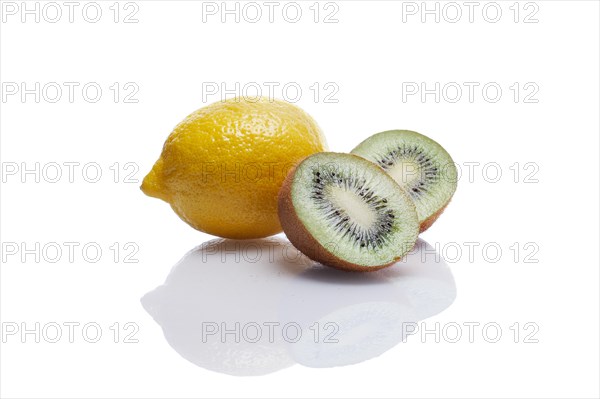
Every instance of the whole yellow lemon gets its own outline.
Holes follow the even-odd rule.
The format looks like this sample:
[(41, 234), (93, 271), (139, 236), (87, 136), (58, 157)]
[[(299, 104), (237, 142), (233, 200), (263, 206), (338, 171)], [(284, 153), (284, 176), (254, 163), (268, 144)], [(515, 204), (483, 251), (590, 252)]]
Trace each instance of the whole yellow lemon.
[(161, 156), (143, 181), (141, 188), (145, 194), (166, 201), (181, 219), (198, 230), (221, 237), (241, 239), (266, 237), (282, 231), (277, 214), (277, 196), (287, 172), (303, 158), (314, 153), (326, 150), (326, 142), (323, 134), (314, 120), (300, 108), (287, 102), (265, 98), (252, 99), (235, 98), (211, 104), (194, 112), (177, 125), (164, 144)]

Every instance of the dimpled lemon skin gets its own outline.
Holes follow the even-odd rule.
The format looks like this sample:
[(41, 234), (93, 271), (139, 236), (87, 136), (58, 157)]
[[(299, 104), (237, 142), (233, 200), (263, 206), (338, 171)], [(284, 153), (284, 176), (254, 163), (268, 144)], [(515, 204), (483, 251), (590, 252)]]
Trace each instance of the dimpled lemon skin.
[(143, 182), (141, 188), (144, 194), (167, 201), (180, 218), (196, 229), (220, 237), (239, 239), (260, 238), (282, 232), (277, 213), (277, 199), (279, 190), (289, 170), (302, 159), (314, 153), (325, 151), (327, 146), (324, 136), (315, 121), (300, 108), (284, 101), (262, 98), (252, 101), (236, 98), (209, 105), (194, 112), (177, 125), (164, 144), (161, 156)]

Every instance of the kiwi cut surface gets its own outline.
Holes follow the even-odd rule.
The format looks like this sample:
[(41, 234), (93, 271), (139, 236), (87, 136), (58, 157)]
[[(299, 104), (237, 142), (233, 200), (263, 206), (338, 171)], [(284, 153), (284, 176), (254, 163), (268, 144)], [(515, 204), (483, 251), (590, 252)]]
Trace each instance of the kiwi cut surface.
[(393, 178), (411, 197), (415, 204), (418, 214), (421, 233), (430, 227), (443, 211), (455, 192), (457, 184), (457, 169), (451, 157), (443, 147), (432, 139), (413, 131), (403, 130), (392, 130), (375, 134), (358, 145), (352, 152), (377, 164)]
[(289, 173), (279, 194), (278, 209), (281, 225), (292, 244), (310, 258), (323, 264), (344, 270), (363, 271), (376, 270), (395, 263), (414, 247), (418, 235), (419, 225), (416, 209), (411, 199), (394, 180), (375, 164), (355, 155), (324, 152), (307, 157)]

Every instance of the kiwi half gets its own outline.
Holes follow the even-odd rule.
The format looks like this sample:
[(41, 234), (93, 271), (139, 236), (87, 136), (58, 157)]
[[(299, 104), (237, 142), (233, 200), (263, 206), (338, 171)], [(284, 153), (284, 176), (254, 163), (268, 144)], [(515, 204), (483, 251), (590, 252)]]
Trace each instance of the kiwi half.
[(278, 212), (283, 229), (292, 244), (311, 259), (326, 265), (345, 270), (360, 271), (372, 271), (391, 265), (400, 259), (414, 247), (418, 235), (419, 225), (416, 209), (411, 199), (394, 180), (376, 165), (355, 155), (324, 152), (307, 157), (289, 173), (279, 193)]
[(457, 183), (457, 169), (451, 157), (443, 147), (432, 139), (413, 131), (403, 130), (392, 130), (375, 134), (358, 145), (352, 152), (377, 164), (391, 176), (411, 197), (416, 205), (420, 226), (421, 233), (430, 227), (443, 211), (451, 199), (456, 189)]

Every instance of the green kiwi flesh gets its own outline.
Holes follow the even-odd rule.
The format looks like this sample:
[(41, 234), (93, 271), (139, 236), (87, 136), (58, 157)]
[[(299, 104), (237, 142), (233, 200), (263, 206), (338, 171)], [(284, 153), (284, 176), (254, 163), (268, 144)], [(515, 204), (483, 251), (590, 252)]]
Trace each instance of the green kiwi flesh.
[(451, 157), (443, 147), (432, 139), (413, 131), (403, 130), (392, 130), (375, 134), (364, 141), (352, 150), (352, 154), (356, 154), (377, 164), (391, 176), (412, 198), (416, 207), (420, 224), (420, 231), (425, 231), (437, 219), (451, 199), (456, 189), (457, 183), (457, 169)]
[(419, 225), (416, 209), (411, 199), (393, 179), (375, 164), (355, 155), (324, 152), (306, 157), (287, 177), (279, 194), (278, 210), (281, 224), (290, 242), (311, 259), (326, 265), (346, 270), (361, 271), (372, 271), (395, 263), (413, 248), (418, 235)]

